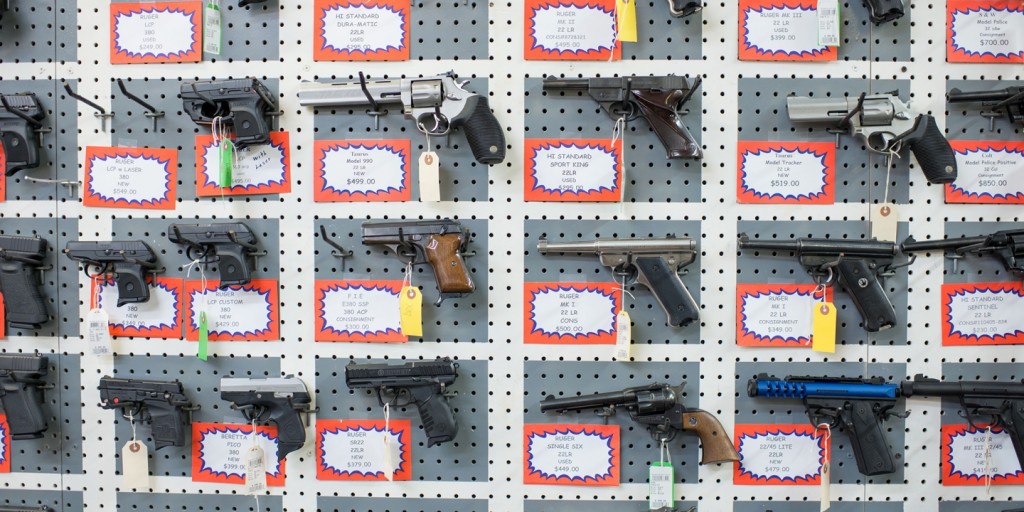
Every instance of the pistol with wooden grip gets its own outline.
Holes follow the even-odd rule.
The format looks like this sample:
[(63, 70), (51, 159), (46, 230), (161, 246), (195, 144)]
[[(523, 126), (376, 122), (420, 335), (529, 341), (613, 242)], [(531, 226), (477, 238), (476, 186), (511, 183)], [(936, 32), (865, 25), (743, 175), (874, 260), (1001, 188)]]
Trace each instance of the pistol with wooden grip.
[(621, 391), (559, 398), (549, 395), (540, 403), (540, 411), (545, 412), (558, 412), (594, 409), (604, 416), (613, 415), (618, 408), (625, 408), (633, 420), (645, 426), (655, 440), (666, 442), (672, 440), (679, 431), (693, 431), (699, 436), (702, 446), (701, 464), (730, 462), (739, 460), (739, 456), (728, 434), (715, 416), (708, 412), (697, 408), (687, 408), (679, 402), (685, 382), (677, 387), (656, 383), (648, 385), (628, 388)]
[(391, 249), (397, 257), (411, 265), (428, 264), (433, 268), (439, 295), (435, 305), (439, 306), (445, 298), (459, 298), (474, 291), (475, 285), (462, 257), (467, 254), (467, 247), (471, 237), (468, 229), (463, 227), (458, 221), (447, 219), (437, 220), (409, 221), (385, 221), (367, 222), (362, 225), (362, 244), (367, 245), (382, 245)]

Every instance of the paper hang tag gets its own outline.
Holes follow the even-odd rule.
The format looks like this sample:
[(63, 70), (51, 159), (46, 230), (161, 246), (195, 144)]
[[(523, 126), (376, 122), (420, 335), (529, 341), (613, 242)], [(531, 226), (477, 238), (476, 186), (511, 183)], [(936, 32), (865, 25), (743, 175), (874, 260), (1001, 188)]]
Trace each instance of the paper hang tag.
[(142, 489), (147, 489), (150, 487), (149, 480), (148, 457), (148, 448), (143, 442), (136, 440), (130, 440), (123, 447), (121, 452), (122, 472), (122, 486), (127, 488)]
[(384, 448), (384, 460), (382, 465), (386, 477), (388, 481), (393, 481), (395, 472), (399, 462), (399, 449), (397, 443), (392, 442), (392, 436), (388, 429), (384, 429), (382, 433), (382, 440)]
[(898, 211), (896, 205), (890, 204), (873, 205), (870, 214), (870, 218), (871, 234), (873, 238), (882, 241), (896, 241), (898, 224)]
[(109, 321), (109, 316), (104, 310), (97, 308), (93, 308), (88, 313), (86, 319), (86, 339), (93, 355), (101, 356), (111, 354), (111, 339)]
[(818, 43), (822, 46), (840, 46), (840, 13), (838, 0), (818, 0), (817, 7), (818, 35)]
[(820, 481), (821, 479), (820, 488), (820, 512), (828, 512), (830, 509), (830, 461), (826, 460), (822, 465), (820, 473)]
[(636, 13), (635, 8), (636, 4), (636, 0), (616, 0), (615, 8), (616, 16), (616, 32), (618, 40), (624, 42), (637, 42), (637, 36)]
[(204, 52), (214, 54), (220, 54), (221, 45), (222, 41), (221, 36), (221, 14), (219, 6), (219, 0), (211, 0), (207, 2), (204, 11), (204, 31), (203, 36), (204, 48)]
[(233, 178), (232, 178), (235, 148), (233, 142), (227, 138), (222, 138), (219, 143), (220, 150), (219, 180), (218, 185), (222, 188), (231, 188)]
[(206, 361), (208, 357), (208, 346), (209, 342), (208, 335), (209, 331), (207, 315), (205, 311), (200, 311), (198, 337), (198, 346), (197, 357), (201, 360)]
[(260, 445), (254, 444), (247, 449), (246, 456), (245, 493), (251, 495), (265, 493), (267, 489), (266, 482), (266, 463), (264, 451)]
[(813, 307), (812, 350), (819, 352), (835, 353), (835, 344), (837, 320), (836, 307), (830, 302), (816, 302)]
[(441, 201), (440, 192), (439, 159), (437, 153), (428, 151), (421, 154), (419, 160), (418, 176), (420, 196), (421, 202), (437, 202)]
[(400, 324), (403, 335), (422, 337), (422, 295), (418, 288), (409, 285), (403, 287), (400, 293), (399, 301), (400, 313)]
[(629, 360), (631, 348), (631, 320), (629, 314), (625, 310), (621, 310), (617, 313), (615, 322), (616, 334), (616, 342), (615, 346), (614, 357), (618, 359)]
[(652, 462), (649, 469), (649, 510), (655, 510), (665, 508), (672, 509), (674, 506), (674, 471), (670, 462)]

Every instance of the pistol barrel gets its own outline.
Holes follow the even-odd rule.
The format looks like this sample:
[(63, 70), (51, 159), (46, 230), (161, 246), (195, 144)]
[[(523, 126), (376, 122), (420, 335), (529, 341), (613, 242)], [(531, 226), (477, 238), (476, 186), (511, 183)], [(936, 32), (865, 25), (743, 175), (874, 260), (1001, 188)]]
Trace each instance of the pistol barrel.
[(1009, 89), (1003, 89), (991, 91), (962, 91), (954, 87), (947, 95), (947, 99), (949, 103), (983, 102), (998, 102), (1006, 100), (1015, 94), (1013, 90)]
[(401, 104), (402, 80), (365, 80), (365, 92), (362, 84), (359, 80), (349, 81), (325, 82), (301, 82), (298, 95), (299, 104), (303, 106), (360, 106), (369, 105), (373, 102), (380, 104)]
[(836, 240), (820, 238), (806, 238), (791, 240), (750, 240), (745, 234), (741, 234), (738, 244), (739, 249), (783, 251), (795, 252), (802, 255), (842, 255), (854, 257), (890, 257), (896, 255), (898, 247), (895, 243), (872, 240)]
[(546, 92), (569, 91), (587, 91), (590, 87), (590, 80), (585, 78), (573, 79), (558, 79), (549, 77), (544, 79), (542, 89)]
[(603, 238), (590, 241), (568, 242), (550, 242), (545, 239), (539, 239), (537, 246), (538, 252), (544, 254), (557, 252), (564, 253), (613, 253), (618, 252), (636, 254), (644, 253), (653, 254), (663, 254), (675, 252), (691, 252), (696, 250), (696, 241), (690, 238), (677, 238), (671, 237), (660, 237), (629, 239), (611, 239)]
[(912, 238), (909, 238), (901, 244), (901, 250), (905, 253), (917, 252), (940, 251), (955, 250), (964, 247), (985, 243), (988, 238), (984, 236), (979, 236), (975, 237), (970, 237), (949, 239), (916, 241)]

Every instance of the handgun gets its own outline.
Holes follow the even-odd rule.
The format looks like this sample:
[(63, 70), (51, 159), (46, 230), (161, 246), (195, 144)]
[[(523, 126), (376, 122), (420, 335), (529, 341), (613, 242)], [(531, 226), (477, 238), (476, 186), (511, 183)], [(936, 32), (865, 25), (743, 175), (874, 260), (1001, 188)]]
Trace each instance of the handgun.
[(904, 5), (902, 0), (864, 0), (863, 3), (869, 10), (870, 21), (877, 26), (883, 23), (893, 21), (900, 18), (905, 14)]
[(369, 113), (375, 116), (388, 112), (380, 107), (392, 105), (401, 105), (404, 116), (414, 122), (418, 130), (429, 137), (448, 135), (452, 129), (462, 128), (476, 161), (487, 166), (501, 163), (505, 157), (506, 146), (503, 129), (490, 109), (487, 97), (464, 89), (468, 81), (460, 81), (452, 71), (444, 74), (434, 76), (385, 80), (367, 80), (360, 73), (360, 80), (329, 82), (301, 82), (298, 97), (300, 105), (318, 107), (330, 106), (351, 107), (370, 107)]
[(39, 102), (35, 94), (31, 92), (25, 92), (14, 94), (0, 94), (0, 103), (3, 107), (0, 111), (0, 140), (5, 159), (5, 176), (12, 176), (22, 170), (36, 168), (40, 165), (40, 155), (39, 150), (40, 144), (39, 131), (46, 116), (46, 111)]
[[(411, 402), (416, 405), (425, 431), (428, 438), (428, 447), (451, 441), (455, 438), (458, 428), (448, 397), (444, 391), (456, 381), (458, 364), (447, 357), (429, 361), (414, 361), (402, 364), (378, 364), (350, 362), (345, 369), (345, 383), (351, 389), (371, 389), (376, 390), (381, 407), (388, 403), (395, 407), (405, 407)], [(397, 400), (403, 396), (407, 401), (402, 403)]]
[(277, 450), (278, 461), (284, 459), (288, 453), (301, 449), (305, 443), (306, 437), (305, 425), (300, 417), (303, 412), (307, 417), (311, 409), (311, 398), (303, 381), (293, 376), (287, 376), (283, 378), (222, 378), (220, 383), (221, 399), (232, 403), (232, 409), (239, 410), (248, 421), (263, 424), (271, 423), (278, 429)]
[(818, 286), (832, 286), (837, 282), (851, 298), (862, 317), (864, 329), (868, 332), (875, 332), (892, 327), (896, 324), (896, 313), (893, 305), (885, 293), (882, 283), (884, 279), (893, 275), (897, 266), (892, 265), (898, 250), (896, 243), (873, 240), (835, 240), (823, 238), (805, 238), (790, 240), (752, 240), (745, 234), (739, 234), (738, 248), (773, 252), (794, 252)]
[(414, 265), (429, 263), (433, 270), (439, 295), (435, 305), (439, 306), (445, 298), (458, 298), (475, 291), (475, 285), (463, 259), (470, 239), (470, 232), (457, 221), (449, 219), (436, 220), (408, 221), (371, 221), (362, 224), (362, 244), (367, 245), (381, 245), (389, 247), (396, 256)]
[(995, 131), (995, 120), (1005, 115), (1009, 123), (1024, 126), (1024, 87), (1017, 86), (993, 91), (962, 91), (956, 88), (952, 89), (947, 95), (948, 103), (978, 103), (983, 109), (979, 115), (990, 119), (990, 131)]
[(0, 403), (9, 425), (11, 438), (15, 440), (37, 439), (43, 437), (43, 433), (47, 428), (47, 421), (42, 409), (43, 399), (42, 391), (46, 386), (45, 377), (48, 373), (49, 361), (47, 356), (26, 354), (0, 354)]
[(699, 306), (681, 280), (678, 274), (679, 269), (692, 263), (696, 257), (696, 243), (693, 239), (669, 236), (632, 239), (612, 239), (604, 238), (591, 241), (563, 242), (550, 242), (543, 238), (538, 241), (537, 247), (539, 254), (560, 253), (596, 254), (603, 265), (611, 268), (616, 275), (635, 281), (649, 289), (666, 314), (668, 325), (675, 327), (686, 326), (699, 318)]
[(895, 472), (890, 446), (881, 427), (882, 422), (891, 417), (905, 418), (907, 414), (899, 414), (893, 411), (900, 393), (900, 385), (887, 383), (881, 378), (790, 377), (779, 379), (762, 373), (748, 381), (747, 394), (751, 397), (802, 400), (811, 425), (818, 429), (824, 424), (832, 428), (843, 427), (848, 434), (859, 472), (866, 476), (871, 476)]
[(929, 183), (938, 184), (953, 182), (957, 176), (957, 165), (953, 150), (931, 116), (927, 114), (914, 115), (909, 106), (895, 92), (879, 94), (861, 94), (857, 97), (827, 98), (791, 96), (787, 98), (787, 110), (790, 121), (797, 123), (831, 124), (829, 131), (836, 134), (836, 146), (839, 147), (839, 134), (845, 131), (863, 141), (870, 152), (884, 155), (890, 159), (907, 147), (912, 151)]
[(118, 378), (103, 376), (98, 387), (101, 401), (100, 406), (105, 409), (121, 409), (126, 418), (151, 423), (153, 439), (157, 450), (167, 446), (185, 446), (188, 428), (191, 423), (191, 411), (198, 410), (199, 406), (193, 406), (186, 395), (180, 380), (164, 381)]
[(674, 17), (685, 17), (696, 13), (702, 10), (702, 2), (698, 0), (667, 0), (670, 14)]
[(37, 507), (25, 506), (8, 506), (0, 505), (0, 512), (53, 512), (53, 509), (45, 505), (41, 505)]
[(71, 260), (82, 263), (83, 271), (89, 279), (112, 274), (118, 290), (117, 308), (126, 304), (148, 302), (150, 294), (146, 278), (157, 269), (157, 256), (144, 241), (68, 241), (64, 252)]
[(2, 292), (8, 326), (21, 329), (36, 329), (49, 321), (47, 301), (43, 294), (40, 273), (49, 246), (45, 238), (0, 235), (0, 292)]
[(539, 403), (541, 412), (558, 412), (600, 409), (599, 415), (606, 416), (614, 414), (617, 409), (625, 408), (633, 421), (645, 426), (656, 441), (663, 442), (671, 441), (679, 431), (693, 431), (700, 438), (702, 446), (701, 464), (730, 462), (739, 460), (739, 455), (724, 428), (716, 417), (709, 412), (696, 408), (688, 408), (679, 403), (685, 383), (675, 388), (666, 384), (654, 383), (613, 392), (581, 395), (559, 398), (549, 395)]
[(960, 258), (969, 253), (979, 255), (991, 255), (1000, 259), (1007, 271), (1013, 273), (1019, 278), (1024, 278), (1024, 229), (998, 231), (990, 235), (934, 240), (915, 241), (911, 236), (901, 244), (901, 251), (905, 253), (936, 251), (940, 250), (949, 253), (949, 257), (953, 263), (953, 271), (956, 272), (957, 263)]
[(171, 242), (186, 246), (186, 257), (191, 261), (201, 261), (204, 265), (217, 264), (221, 290), (236, 285), (247, 285), (251, 280), (251, 270), (248, 259), (255, 255), (258, 249), (256, 236), (247, 225), (239, 222), (224, 222), (207, 224), (171, 224), (168, 230), (168, 238)]
[(244, 79), (202, 80), (182, 83), (180, 87), (180, 95), (183, 102), (183, 109), (197, 125), (212, 126), (215, 120), (233, 128), (235, 136), (233, 141), (235, 146), (240, 149), (255, 145), (268, 144), (270, 132), (276, 129), (276, 119), (279, 112), (277, 100), (265, 85), (256, 78)]
[(565, 97), (582, 97), (585, 92), (599, 104), (612, 119), (628, 122), (640, 117), (645, 118), (666, 150), (668, 159), (702, 159), (702, 148), (681, 120), (685, 112), (680, 110), (700, 86), (701, 78), (697, 77), (692, 83), (685, 76), (664, 76), (652, 76), (573, 78), (561, 79), (547, 76), (543, 82), (543, 91), (552, 96)]

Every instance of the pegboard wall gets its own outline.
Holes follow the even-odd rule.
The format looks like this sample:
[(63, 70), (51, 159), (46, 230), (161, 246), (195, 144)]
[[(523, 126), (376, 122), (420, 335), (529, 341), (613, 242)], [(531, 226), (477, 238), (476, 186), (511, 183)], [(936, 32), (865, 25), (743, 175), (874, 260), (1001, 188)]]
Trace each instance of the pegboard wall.
[[(942, 187), (926, 183), (914, 158), (899, 159), (886, 183), (885, 161), (845, 135), (836, 153), (836, 204), (805, 207), (737, 203), (735, 160), (738, 141), (834, 140), (822, 129), (789, 123), (784, 98), (793, 94), (831, 97), (895, 91), (917, 111), (931, 112), (951, 140), (1018, 140), (1023, 130), (999, 118), (993, 130), (977, 111), (944, 102), (949, 89), (991, 89), (1024, 84), (1024, 66), (1008, 64), (950, 64), (945, 60), (945, 2), (908, 1), (907, 15), (896, 22), (874, 26), (861, 0), (842, 1), (842, 43), (835, 63), (740, 62), (737, 58), (737, 7), (730, 1), (709, 1), (699, 15), (672, 19), (663, 0), (639, 0), (640, 42), (624, 45), (621, 62), (524, 62), (522, 1), (412, 0), (409, 62), (316, 63), (313, 56), (313, 1), (270, 0), (245, 7), (223, 0), (224, 50), (197, 63), (111, 65), (109, 1), (14, 0), (0, 23), (0, 93), (34, 91), (47, 112), (40, 167), (6, 179), (6, 202), (0, 203), (0, 233), (43, 236), (50, 244), (43, 286), (53, 320), (36, 331), (9, 331), (0, 351), (50, 355), (45, 407), (50, 426), (42, 439), (13, 442), (11, 473), (0, 475), (0, 505), (48, 506), (59, 511), (493, 511), (646, 510), (647, 466), (658, 451), (646, 432), (622, 413), (609, 421), (622, 426), (622, 477), (618, 487), (523, 485), (523, 423), (601, 423), (587, 412), (563, 416), (540, 413), (538, 403), (545, 395), (568, 396), (655, 382), (686, 383), (683, 404), (710, 411), (730, 433), (738, 422), (805, 422), (800, 403), (758, 401), (745, 396), (746, 380), (757, 373), (863, 376), (1020, 380), (1020, 346), (942, 347), (939, 295), (943, 283), (1012, 280), (995, 260), (970, 256), (953, 265), (939, 253), (925, 254), (884, 283), (897, 312), (897, 327), (874, 335), (863, 332), (848, 296), (837, 291), (840, 325), (835, 355), (801, 349), (736, 346), (736, 283), (811, 283), (794, 257), (737, 251), (736, 236), (867, 238), (869, 207), (885, 199), (899, 206), (899, 238), (938, 239), (1024, 226), (1021, 206), (945, 204)], [(317, 480), (312, 427), (304, 447), (287, 458), (287, 483), (255, 501), (238, 486), (193, 482), (189, 448), (150, 449), (151, 490), (120, 488), (121, 448), (131, 430), (117, 412), (100, 409), (97, 387), (101, 375), (183, 381), (197, 421), (240, 422), (242, 417), (219, 398), (220, 377), (296, 375), (317, 392), (314, 419), (382, 418), (374, 396), (345, 388), (343, 367), (350, 361), (430, 360), (447, 355), (461, 364), (452, 404), (460, 429), (456, 441), (427, 449), (418, 417), (411, 407), (392, 415), (412, 419), (414, 470), (411, 482), (339, 482)], [(113, 357), (93, 356), (79, 327), (90, 303), (89, 281), (60, 252), (68, 240), (144, 239), (156, 251), (167, 276), (184, 277), (185, 255), (167, 239), (168, 224), (229, 219), (249, 224), (264, 251), (253, 277), (279, 279), (280, 340), (211, 344), (208, 362), (195, 358), (196, 344), (179, 339), (116, 338)], [(680, 276), (701, 308), (699, 323), (672, 329), (649, 291), (636, 285), (626, 303), (634, 321), (631, 361), (614, 361), (610, 347), (597, 345), (527, 345), (523, 343), (523, 283), (564, 281), (615, 282), (616, 276), (593, 257), (536, 252), (538, 238), (560, 241), (671, 235), (696, 239), (698, 258)], [(532, 138), (609, 138), (614, 122), (587, 95), (542, 93), (542, 78), (670, 74), (704, 79), (682, 119), (704, 149), (703, 160), (669, 160), (646, 121), (630, 122), (625, 132), (624, 199), (621, 203), (528, 203), (523, 200), (524, 140)], [(389, 251), (360, 244), (360, 225), (367, 220), (456, 218), (473, 233), (466, 262), (477, 291), (435, 307), (432, 271), (418, 267), (413, 281), (425, 291), (424, 336), (404, 344), (316, 343), (314, 281), (324, 279), (401, 279), (404, 267)], [(280, 99), (279, 126), (290, 135), (292, 191), (275, 195), (196, 197), (194, 135), (210, 133), (184, 115), (178, 91), (183, 80), (256, 76)], [(993, 512), (1024, 506), (1021, 486), (946, 487), (940, 484), (939, 426), (956, 418), (955, 404), (917, 397), (903, 405), (912, 414), (884, 425), (899, 470), (890, 476), (865, 478), (856, 471), (844, 432), (836, 432), (831, 492), (834, 512)], [(507, 139), (508, 155), (504, 163), (489, 168), (474, 162), (462, 131), (428, 141), (395, 109), (375, 122), (360, 109), (301, 107), (296, 96), (302, 81), (435, 75), (451, 70), (470, 82), (466, 89), (487, 95)], [(314, 202), (314, 142), (341, 139), (410, 139), (414, 156), (429, 144), (441, 156), (441, 203), (422, 202), (414, 179), (411, 202), (399, 203)], [(79, 197), (88, 146), (160, 147), (178, 150), (178, 198), (173, 211), (86, 208)], [(750, 512), (809, 512), (818, 510), (818, 486), (734, 486), (731, 465), (700, 465), (697, 437), (683, 433), (671, 442), (678, 510)], [(121, 92), (117, 80), (165, 115), (155, 120)], [(115, 115), (105, 120), (65, 90), (70, 89)], [(353, 255), (342, 260), (321, 231)]]

